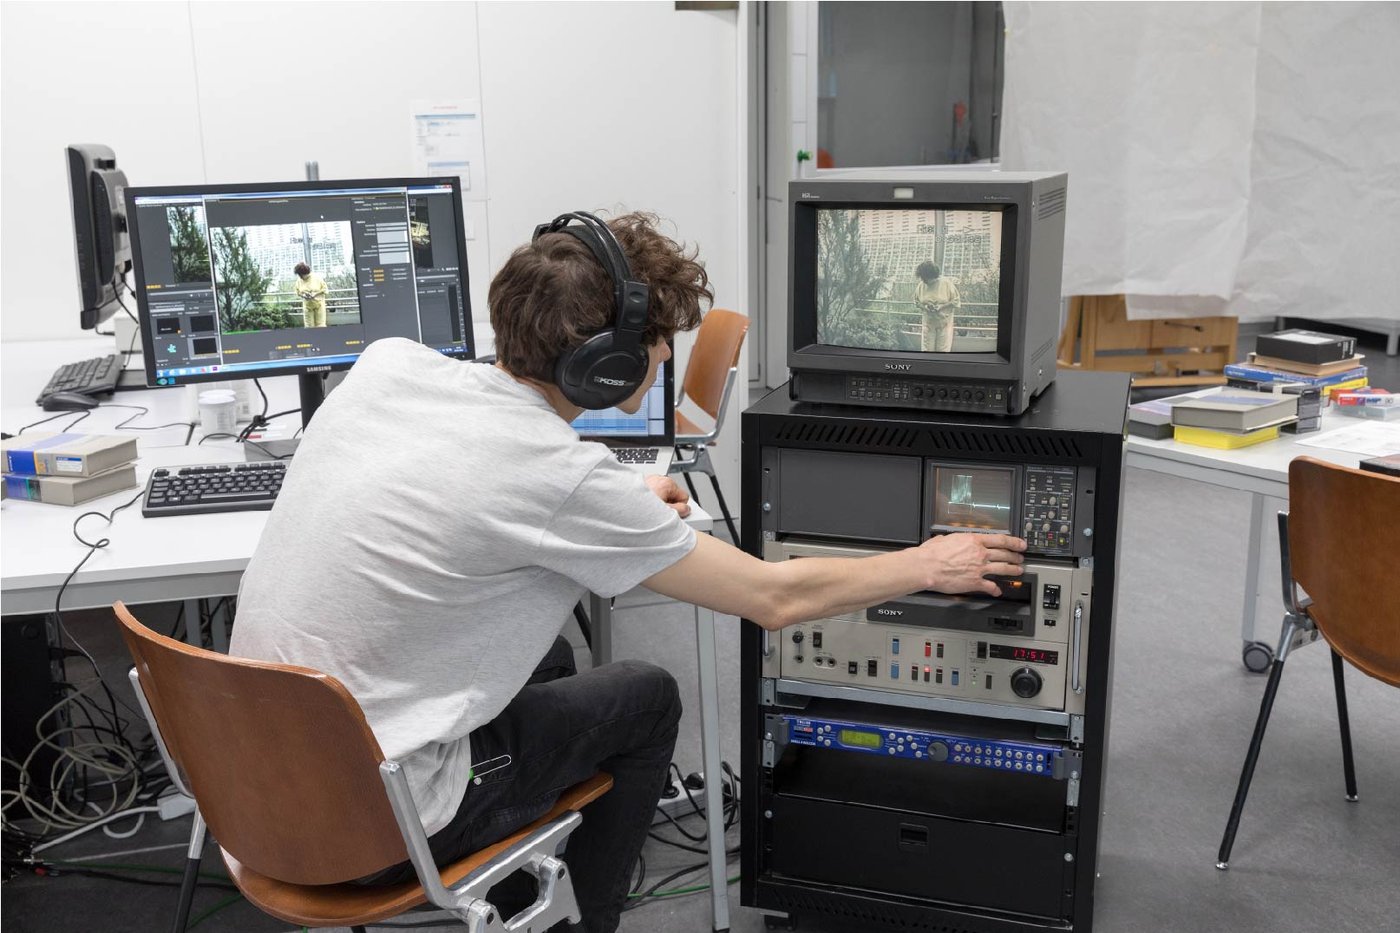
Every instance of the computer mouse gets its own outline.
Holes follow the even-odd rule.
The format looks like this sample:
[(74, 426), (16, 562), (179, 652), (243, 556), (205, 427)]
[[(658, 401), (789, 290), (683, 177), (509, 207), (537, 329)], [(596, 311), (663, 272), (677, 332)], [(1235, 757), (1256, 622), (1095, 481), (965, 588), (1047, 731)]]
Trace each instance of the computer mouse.
[(98, 407), (99, 401), (95, 398), (78, 392), (66, 391), (61, 391), (47, 396), (43, 399), (42, 407), (44, 411), (71, 411), (86, 410)]

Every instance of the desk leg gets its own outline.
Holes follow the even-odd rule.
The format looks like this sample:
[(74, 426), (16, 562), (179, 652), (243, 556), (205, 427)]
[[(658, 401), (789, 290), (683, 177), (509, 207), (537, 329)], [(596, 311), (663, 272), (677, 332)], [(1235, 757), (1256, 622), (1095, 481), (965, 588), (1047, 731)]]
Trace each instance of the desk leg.
[(1256, 492), (1252, 496), (1249, 541), (1241, 633), (1246, 667), (1253, 671), (1264, 671), (1272, 661), (1272, 650), (1266, 645), (1262, 645), (1262, 649), (1255, 647), (1257, 640), (1255, 633), (1259, 587), (1261, 556), (1264, 545), (1263, 534), (1263, 516), (1266, 496)]
[(696, 631), (702, 738), (702, 764), (705, 780), (705, 805), (708, 839), (713, 925), (715, 931), (729, 930), (726, 870), (726, 842), (724, 829), (723, 776), (720, 744), (717, 654), (713, 611), (696, 606)]
[(192, 646), (198, 648), (202, 648), (202, 639), (200, 607), (200, 599), (189, 599), (184, 601), (184, 615), (185, 641)]
[(612, 661), (612, 600), (589, 593), (589, 614), (592, 631), (592, 641), (591, 650), (593, 667), (597, 668)]

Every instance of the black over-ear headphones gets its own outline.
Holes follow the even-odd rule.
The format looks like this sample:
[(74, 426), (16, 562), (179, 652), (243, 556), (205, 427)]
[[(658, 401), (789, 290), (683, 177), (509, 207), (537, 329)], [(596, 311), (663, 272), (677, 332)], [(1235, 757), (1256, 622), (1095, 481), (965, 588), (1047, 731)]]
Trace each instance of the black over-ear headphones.
[(648, 322), (649, 290), (648, 285), (633, 280), (625, 253), (607, 224), (591, 213), (579, 211), (561, 215), (549, 223), (536, 226), (532, 242), (547, 233), (564, 233), (576, 238), (586, 246), (608, 273), (614, 289), (615, 322), (587, 339), (584, 343), (561, 354), (555, 365), (555, 382), (567, 400), (585, 409), (595, 410), (613, 407), (629, 398), (644, 381), (649, 370), (649, 352), (641, 341)]

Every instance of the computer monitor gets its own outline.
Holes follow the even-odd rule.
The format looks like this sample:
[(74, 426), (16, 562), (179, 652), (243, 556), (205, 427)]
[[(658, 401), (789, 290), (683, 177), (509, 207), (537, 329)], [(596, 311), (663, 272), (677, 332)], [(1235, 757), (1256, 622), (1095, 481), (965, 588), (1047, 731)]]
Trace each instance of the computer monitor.
[(790, 188), (791, 216), (789, 346), (792, 397), (819, 402), (1019, 415), (1053, 379), (1059, 319), (1067, 177), (1061, 173), (958, 172), (907, 180), (886, 176), (792, 181)]
[(636, 413), (630, 415), (618, 408), (584, 412), (571, 424), (583, 439), (603, 442), (615, 446), (668, 447), (674, 443), (674, 361), (668, 358), (658, 370), (656, 378)]
[(73, 218), (75, 255), (80, 297), (80, 327), (91, 331), (110, 318), (116, 308), (117, 288), (124, 286), (125, 273), (131, 269), (131, 251), (128, 238), (123, 191), (127, 184), (126, 176), (117, 167), (113, 149), (101, 144), (75, 144), (67, 147), (65, 153), (68, 172), (71, 210)]
[(140, 327), (148, 385), (160, 386), (282, 375), (300, 376), (303, 423), (308, 422), (323, 395), (322, 373), (348, 368), (371, 341), (404, 336), (458, 359), (474, 357), (462, 195), (455, 177), (365, 180), (127, 188), (126, 194), (132, 237)]

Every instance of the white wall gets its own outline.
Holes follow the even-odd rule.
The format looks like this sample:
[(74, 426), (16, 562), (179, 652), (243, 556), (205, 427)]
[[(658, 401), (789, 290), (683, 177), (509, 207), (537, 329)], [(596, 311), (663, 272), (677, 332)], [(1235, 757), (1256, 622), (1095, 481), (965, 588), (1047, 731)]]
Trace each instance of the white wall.
[[(78, 303), (63, 146), (74, 141), (110, 144), (133, 185), (300, 179), (306, 159), (317, 159), (324, 178), (411, 175), (410, 102), (421, 97), (479, 100), (490, 180), (487, 200), (468, 200), (473, 314), (482, 346), (488, 339), (486, 295), (490, 277), (538, 223), (573, 208), (652, 210), (671, 222), (667, 232), (701, 249), (720, 306), (748, 312), (739, 196), (743, 113), (739, 107), (740, 31), (735, 12), (677, 12), (673, 3), (230, 2), (3, 3), (0, 10), (0, 160), (4, 170), (0, 199), (0, 336), (8, 340), (77, 337)], [(717, 458), (734, 506), (738, 504), (738, 417), (746, 398), (739, 390)], [(690, 340), (678, 340), (678, 372), (682, 372)]]

